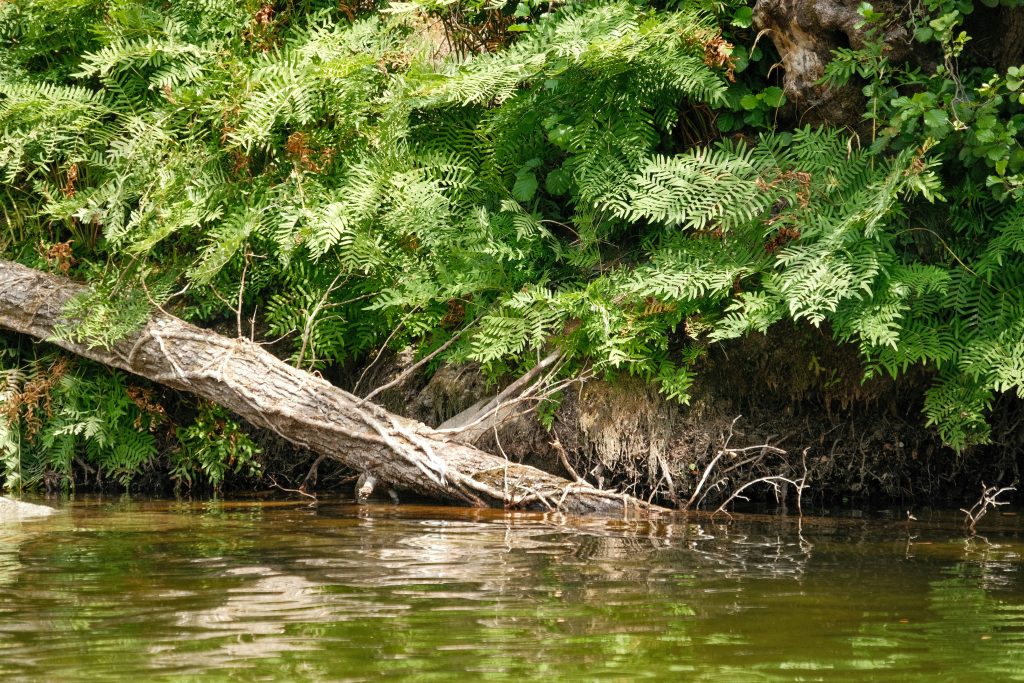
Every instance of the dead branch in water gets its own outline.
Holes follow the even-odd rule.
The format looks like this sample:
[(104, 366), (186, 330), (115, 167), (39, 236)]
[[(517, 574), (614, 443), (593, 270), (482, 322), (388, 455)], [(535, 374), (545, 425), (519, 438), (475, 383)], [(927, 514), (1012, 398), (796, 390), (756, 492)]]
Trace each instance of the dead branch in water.
[(758, 478), (745, 483), (737, 489), (715, 510), (713, 514), (718, 514), (722, 512), (729, 514), (725, 509), (730, 503), (738, 498), (748, 500), (742, 493), (747, 488), (760, 483), (766, 483), (772, 486), (775, 492), (777, 501), (781, 501), (784, 497), (781, 490), (780, 484), (787, 484), (792, 486), (796, 489), (798, 514), (802, 519), (802, 492), (807, 487), (806, 483), (807, 475), (806, 461), (804, 458), (804, 466), (802, 478), (794, 480), (780, 475), (771, 475)]
[(275, 488), (284, 492), (297, 494), (313, 500), (314, 502), (318, 501), (316, 495), (311, 494), (302, 489), (296, 489), (284, 487), (279, 484), (274, 477), (270, 477), (270, 482), (273, 488)]
[(1005, 493), (1017, 491), (1015, 486), (1010, 486), (999, 488), (995, 486), (987, 486), (982, 482), (982, 491), (979, 500), (969, 509), (960, 509), (965, 515), (965, 524), (972, 535), (976, 534), (976, 525), (988, 512), (999, 506), (1006, 505), (1010, 501), (1001, 501), (997, 499)]
[[(724, 475), (743, 465), (759, 463), (768, 454), (787, 455), (786, 451), (766, 443), (746, 447), (734, 448), (730, 446), (735, 432), (735, 426), (742, 416), (738, 415), (731, 423), (727, 434), (724, 438), (722, 446), (711, 461), (704, 469), (702, 476), (687, 502), (682, 506), (683, 510), (698, 509), (711, 490), (720, 488), (728, 482)], [(802, 502), (802, 491), (807, 486), (806, 449), (803, 455), (804, 475), (796, 481), (777, 474), (759, 477), (741, 485), (715, 510), (715, 514), (724, 510), (727, 505), (737, 498), (746, 499), (741, 493), (749, 487), (759, 483), (766, 483), (773, 486), (778, 497), (780, 493), (780, 484), (784, 483), (796, 486), (798, 510)], [(720, 478), (708, 486), (709, 480), (723, 458), (739, 458), (751, 453), (757, 453), (719, 471)]]

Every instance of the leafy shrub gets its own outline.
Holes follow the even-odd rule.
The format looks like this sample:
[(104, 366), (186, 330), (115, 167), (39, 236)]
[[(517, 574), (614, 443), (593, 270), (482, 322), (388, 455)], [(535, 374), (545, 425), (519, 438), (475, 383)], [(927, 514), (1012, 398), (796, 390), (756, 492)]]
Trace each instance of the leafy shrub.
[(178, 427), (176, 435), (181, 447), (172, 457), (171, 475), (177, 486), (191, 487), (200, 476), (215, 488), (219, 489), (228, 473), (256, 476), (260, 473), (260, 466), (256, 459), (259, 449), (226, 410), (201, 400), (197, 417), (187, 427)]
[(6, 488), (11, 490), (34, 489), (41, 485), (67, 487), (72, 483), (72, 468), (75, 464), (98, 471), (101, 476), (127, 485), (136, 474), (153, 460), (157, 453), (154, 431), (165, 417), (157, 405), (142, 403), (121, 373), (78, 362), (59, 354), (45, 354), (24, 364), (12, 363), (11, 348), (1, 348), (0, 366), (0, 459)]

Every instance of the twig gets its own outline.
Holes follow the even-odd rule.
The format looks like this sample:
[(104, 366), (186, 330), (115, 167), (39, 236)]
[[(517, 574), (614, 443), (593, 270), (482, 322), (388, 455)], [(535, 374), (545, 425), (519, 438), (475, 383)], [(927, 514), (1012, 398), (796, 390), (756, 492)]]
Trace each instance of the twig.
[[(456, 427), (440, 428), (436, 430), (439, 434), (454, 436), (456, 441), (467, 443), (475, 441), (483, 432), (474, 435), (470, 438), (460, 437), (467, 432), (492, 416), (511, 406), (529, 401), (539, 402), (543, 401), (559, 389), (570, 384), (576, 380), (566, 380), (552, 386), (550, 390), (539, 396), (531, 396), (529, 391), (517, 398), (501, 403), (478, 417), (468, 424)], [(528, 409), (523, 414), (529, 413)]]
[[(738, 415), (731, 423), (721, 449), (706, 467), (702, 476), (691, 496), (682, 509), (688, 510), (695, 505), (699, 507), (706, 497), (708, 492), (702, 493), (708, 480), (721, 458), (727, 455), (735, 457), (751, 451), (760, 451), (758, 455), (748, 458), (725, 469), (720, 473), (723, 475), (745, 464), (760, 461), (768, 453), (780, 455), (785, 455), (787, 451), (765, 444), (730, 449), (729, 445), (734, 435), (734, 426), (742, 416)], [(745, 484), (738, 489), (716, 510), (715, 514), (723, 509), (729, 502), (737, 497), (746, 488), (754, 483), (763, 482), (786, 481), (797, 487), (797, 502), (799, 507), (801, 503), (801, 495), (807, 475), (806, 449), (804, 453), (804, 476), (796, 482), (777, 476), (770, 476), (759, 478)], [(725, 482), (725, 478), (715, 481), (714, 489)]]
[(729, 432), (724, 441), (723, 447), (708, 465), (705, 469), (702, 477), (690, 498), (684, 506), (682, 510), (688, 510), (697, 498), (703, 487), (718, 461), (727, 453), (729, 452), (728, 447), (732, 437), (735, 424), (743, 415), (737, 415), (730, 425)]
[(308, 493), (300, 489), (296, 489), (286, 488), (279, 485), (276, 481), (272, 475), (270, 479), (272, 486), (282, 491), (286, 492), (299, 494), (308, 498), (312, 499), (314, 501), (318, 500), (316, 496)]
[(321, 454), (316, 458), (302, 482), (299, 488), (300, 491), (307, 491), (307, 486), (311, 481), (315, 481), (318, 473), (319, 466), (326, 457), (326, 455)]
[(251, 254), (246, 250), (243, 267), (241, 272), (236, 313), (237, 337), (243, 339), (243, 329), (242, 325), (243, 315), (243, 302), (246, 276), (248, 268), (250, 264), (250, 258)]
[(565, 469), (573, 478), (577, 482), (581, 482), (585, 481), (582, 479), (571, 465), (568, 460), (567, 454), (565, 449), (556, 436), (550, 444), (556, 451), (559, 456), (561, 463)]
[(255, 343), (255, 323), (257, 318), (258, 310), (258, 304), (255, 304), (252, 315), (249, 321), (250, 325), (250, 332), (249, 339), (250, 343)]
[(341, 277), (342, 273), (338, 273), (308, 316), (304, 325), (301, 342), (301, 346), (296, 366), (301, 369), (307, 347), (309, 343), (315, 319), (327, 302), (331, 294), (338, 288), (342, 286), (350, 279), (348, 275), (340, 285), (336, 284)]
[[(549, 499), (540, 492), (524, 484), (516, 486), (532, 494), (532, 500), (538, 500), (545, 505), (548, 511), (553, 511), (558, 508), (554, 507)], [(524, 497), (524, 498), (517, 502), (515, 501), (510, 501), (513, 507), (521, 504), (528, 499)]]
[(720, 450), (713, 460), (708, 465), (705, 469), (702, 477), (689, 500), (687, 502), (683, 507), (683, 510), (687, 510), (691, 507), (701, 491), (703, 487), (718, 461), (728, 452), (724, 450)]
[(808, 475), (808, 471), (806, 462), (806, 458), (809, 448), (805, 448), (802, 452), (801, 457), (803, 474), (798, 481), (799, 485), (797, 488), (797, 501), (798, 515), (800, 519), (801, 530), (802, 528), (802, 493), (805, 488), (807, 488), (806, 481)]
[(379, 349), (374, 359), (365, 367), (352, 390), (353, 395), (357, 393), (360, 385), (365, 378), (370, 369), (378, 362), (390, 342), (397, 333), (404, 325), (409, 318), (419, 310), (420, 306), (418, 305), (405, 315), (391, 332)]
[[(502, 403), (515, 394), (531, 382), (545, 369), (557, 361), (561, 356), (560, 351), (555, 351), (540, 361), (532, 368), (510, 384), (490, 401), (467, 416), (463, 412), (444, 423), (451, 427), (440, 426), (439, 431), (446, 431), (446, 429), (457, 430), (465, 429), (480, 422), (487, 416), (501, 407)], [(529, 391), (524, 390), (524, 395)]]
[(744, 484), (731, 494), (729, 498), (718, 507), (712, 514), (717, 514), (724, 511), (727, 506), (734, 500), (742, 497), (742, 492), (749, 487), (759, 483), (768, 483), (774, 487), (777, 493), (779, 483), (786, 483), (795, 487), (799, 493), (806, 485), (800, 482), (804, 480), (794, 480), (778, 475), (771, 475), (752, 480)]
[[(582, 383), (593, 377), (593, 372), (588, 370), (575, 377), (566, 379), (549, 385), (540, 395), (533, 395), (540, 387), (546, 385), (551, 376), (556, 373), (556, 369), (526, 389), (519, 397), (496, 404), (485, 412), (476, 411), (477, 415), (473, 421), (463, 425), (445, 427), (443, 425), (436, 430), (438, 433), (455, 435), (457, 440), (468, 443), (478, 438), (479, 434), (467, 439), (458, 437), (492, 416), (516, 404), (531, 400), (539, 403), (545, 400), (558, 391), (574, 383)], [(450, 424), (460, 416), (455, 417), (444, 424)]]
[(208, 287), (210, 291), (220, 302), (233, 311), (235, 310), (234, 306), (227, 298), (222, 295), (216, 287), (211, 283)]
[(460, 330), (442, 345), (416, 363), (402, 371), (395, 379), (373, 390), (356, 404), (361, 405), (382, 392), (390, 388), (399, 384), (414, 372), (450, 347), (453, 343), (459, 339), (464, 332), (472, 327), (482, 316), (482, 314), (471, 323)]
[(512, 503), (512, 499), (509, 494), (509, 486), (508, 473), (510, 461), (500, 441), (497, 425), (493, 425), (493, 430), (495, 442), (504, 460), (503, 475), (503, 504), (507, 509)]
[[(658, 454), (657, 460), (663, 474), (663, 480), (667, 482), (669, 489), (668, 493), (669, 499), (678, 505), (678, 499), (676, 492), (675, 483), (671, 474), (669, 466), (664, 457)], [(652, 494), (652, 501), (653, 499), (653, 494), (658, 490), (655, 486), (655, 490)]]
[[(162, 304), (156, 301), (149, 290), (144, 276), (139, 278), (139, 282), (150, 304), (157, 310), (166, 315), (172, 315), (164, 309)], [(164, 303), (166, 304), (171, 298), (186, 293), (191, 284), (186, 284), (181, 290), (170, 295)]]

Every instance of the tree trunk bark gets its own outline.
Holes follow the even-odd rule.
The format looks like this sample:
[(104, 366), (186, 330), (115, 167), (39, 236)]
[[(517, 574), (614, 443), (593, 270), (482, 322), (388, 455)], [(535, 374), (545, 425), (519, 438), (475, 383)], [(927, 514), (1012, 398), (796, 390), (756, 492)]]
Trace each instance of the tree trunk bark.
[(996, 62), (997, 69), (1003, 74), (1010, 66), (1020, 66), (1024, 60), (1024, 7), (1017, 6), (1012, 8), (1002, 8), (1002, 15), (1001, 42), (998, 52)]
[(230, 339), (192, 325), (162, 312), (154, 314), (143, 329), (115, 343), (111, 348), (92, 348), (69, 340), (52, 338), (55, 327), (64, 321), (61, 311), (70, 299), (87, 291), (85, 286), (0, 259), (0, 327), (50, 341), (65, 350), (218, 403), (260, 427), (268, 428), (290, 441), (372, 475), (394, 487), (440, 500), (480, 506), (559, 510), (571, 513), (618, 513), (659, 509), (636, 499), (567, 480), (459, 443), (453, 434), (441, 434), (420, 423), (396, 416), (373, 404), (366, 403), (320, 378), (284, 363), (259, 346), (243, 339)]
[[(833, 51), (839, 48), (863, 49), (869, 34), (859, 9), (860, 0), (757, 0), (754, 7), (754, 25), (773, 42), (780, 56), (784, 74), (783, 89), (790, 103), (794, 106), (800, 124), (847, 126), (856, 129), (861, 122), (864, 104), (861, 86), (854, 82), (835, 89), (820, 82)], [(895, 64), (915, 56), (912, 38), (901, 19), (906, 11), (903, 5), (895, 0), (876, 0), (871, 4), (875, 10), (897, 20), (886, 22), (875, 37), (885, 44), (887, 58)]]

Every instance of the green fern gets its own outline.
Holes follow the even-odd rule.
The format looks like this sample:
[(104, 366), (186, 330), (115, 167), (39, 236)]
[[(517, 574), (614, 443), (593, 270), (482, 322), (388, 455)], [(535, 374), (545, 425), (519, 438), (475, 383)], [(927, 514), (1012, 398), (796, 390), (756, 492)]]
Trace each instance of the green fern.
[[(778, 71), (756, 65), (754, 44), (732, 52), (727, 40), (746, 35), (727, 22), (732, 13), (696, 3), (598, 2), (546, 3), (503, 34), (498, 10), (459, 14), (466, 21), (489, 21), (480, 50), (447, 52), (419, 14), (463, 10), (466, 5), (413, 3), (353, 20), (332, 3), (290, 3), (287, 10), (253, 0), (0, 2), (0, 249), (35, 267), (47, 266), (46, 245), (68, 244), (75, 262), (68, 274), (91, 283), (93, 294), (72, 302), (62, 336), (105, 346), (139, 326), (154, 305), (168, 302), (196, 323), (233, 326), (240, 312), (307, 369), (361, 362), (384, 345), (435, 348), (459, 330), (466, 330), (445, 359), (478, 361), (494, 374), (523, 369), (556, 346), (563, 352), (562, 372), (628, 372), (656, 384), (670, 398), (684, 402), (706, 345), (763, 331), (784, 320), (820, 326), (860, 348), (866, 374), (900, 375), (920, 366), (936, 376), (925, 416), (958, 449), (985, 438), (985, 412), (997, 393), (1021, 391), (1024, 260), (1024, 206), (1015, 196), (1013, 127), (1021, 108), (1005, 81), (978, 82), (980, 70), (962, 69), (964, 96), (946, 107), (978, 114), (965, 128), (927, 135), (890, 110), (900, 98), (873, 99), (875, 143), (836, 130), (749, 128), (720, 140), (712, 123), (748, 104), (765, 120), (765, 98), (737, 96), (777, 87)], [(50, 435), (53, 467), (63, 472), (82, 454), (119, 478), (145, 461), (145, 437), (125, 437), (119, 452), (100, 422), (72, 413)], [(856, 71), (886, 92), (895, 85), (928, 100), (954, 91), (943, 74), (873, 70), (882, 55), (847, 49), (828, 71), (840, 81)], [(218, 456), (183, 456), (176, 469), (182, 481), (226, 475)], [(21, 426), (0, 424), (0, 458), (26, 449)], [(988, 117), (1003, 127), (999, 145), (979, 139)], [(106, 390), (87, 373), (84, 394)]]

